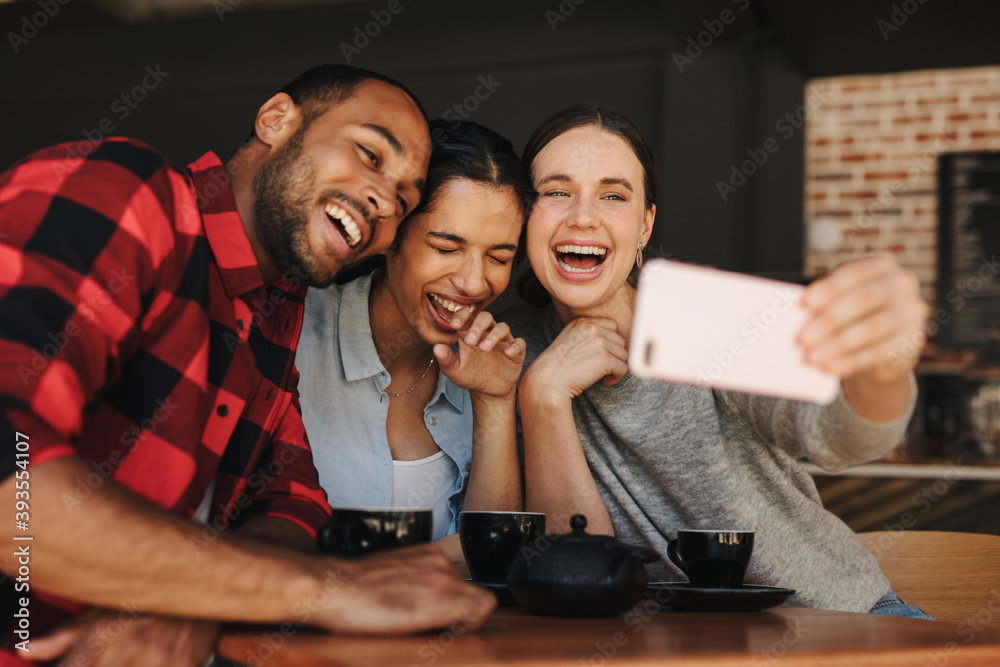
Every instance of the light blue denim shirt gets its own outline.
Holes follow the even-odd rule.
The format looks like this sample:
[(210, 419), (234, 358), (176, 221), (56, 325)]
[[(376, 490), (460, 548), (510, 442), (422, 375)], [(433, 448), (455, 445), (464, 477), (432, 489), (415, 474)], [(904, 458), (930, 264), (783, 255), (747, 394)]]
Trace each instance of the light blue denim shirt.
[[(389, 398), (385, 391), (392, 379), (378, 356), (372, 337), (368, 303), (373, 276), (366, 276), (342, 286), (308, 290), (303, 326), (296, 358), (303, 418), (319, 477), (333, 507), (362, 506), (389, 507), (392, 495), (393, 463), (386, 431)], [(459, 472), (449, 503), (451, 517), (449, 533), (455, 532), (471, 466), (473, 426), (470, 395), (440, 373), (437, 389), (424, 410), (424, 422), (435, 443), (455, 464)]]

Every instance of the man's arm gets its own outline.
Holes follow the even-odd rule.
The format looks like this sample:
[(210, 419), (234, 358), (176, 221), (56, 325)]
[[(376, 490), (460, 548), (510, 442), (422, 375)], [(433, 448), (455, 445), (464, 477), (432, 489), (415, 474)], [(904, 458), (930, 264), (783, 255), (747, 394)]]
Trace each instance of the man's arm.
[[(88, 473), (87, 465), (73, 456), (40, 464), (32, 470), (32, 521), (34, 544), (31, 585), (36, 589), (98, 606), (119, 609), (127, 604), (148, 613), (245, 622), (277, 622), (289, 620), (335, 630), (370, 632), (406, 632), (448, 625), (465, 609), (471, 623), (476, 626), (492, 609), (495, 601), (489, 593), (459, 581), (446, 557), (435, 546), (417, 547), (354, 562), (291, 553), (285, 549), (225, 533), (208, 542), (197, 525), (171, 515), (109, 480), (69, 511), (61, 498), (75, 491), (75, 479)], [(14, 481), (11, 477), (0, 484), (0, 509), (13, 515)], [(13, 549), (15, 543), (8, 537), (4, 548)], [(315, 596), (322, 589), (327, 596)]]
[[(202, 667), (215, 650), (221, 625), (219, 621), (133, 613), (123, 616), (121, 611), (94, 608), (43, 637), (33, 639), (28, 659), (45, 662), (61, 658), (62, 664), (103, 666), (140, 664), (146, 667)], [(282, 546), (305, 553), (316, 553), (316, 543), (307, 532), (295, 523), (279, 518), (260, 516), (250, 520), (236, 531), (242, 536), (267, 544)]]
[(285, 548), (304, 554), (318, 554), (318, 549), (316, 540), (298, 524), (278, 517), (258, 516), (252, 518), (235, 530), (236, 534), (261, 543)]

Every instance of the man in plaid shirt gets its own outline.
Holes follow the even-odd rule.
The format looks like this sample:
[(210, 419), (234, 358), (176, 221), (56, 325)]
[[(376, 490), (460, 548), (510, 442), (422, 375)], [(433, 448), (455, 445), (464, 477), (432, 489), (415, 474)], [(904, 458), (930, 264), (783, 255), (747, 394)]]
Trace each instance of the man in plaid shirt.
[[(0, 468), (0, 508), (21, 522), (7, 532), (4, 592), (30, 611), (30, 624), (16, 620), (6, 635), (5, 649), (26, 660), (62, 656), (74, 664), (155, 664), (138, 637), (153, 637), (164, 665), (202, 664), (212, 649), (219, 620), (308, 623), (336, 631), (395, 632), (446, 626), (460, 613), (481, 620), (493, 607), (493, 596), (460, 581), (444, 554), (431, 545), (348, 563), (308, 553), (330, 511), (313, 466), (298, 404), (294, 361), (306, 287), (329, 285), (339, 269), (387, 248), (399, 222), (420, 200), (431, 145), (425, 115), (412, 94), (391, 79), (356, 68), (323, 65), (303, 74), (260, 107), (251, 138), (225, 165), (211, 152), (182, 170), (140, 142), (116, 138), (93, 143), (85, 156), (60, 145), (31, 155), (0, 175), (0, 440), (9, 452)], [(76, 616), (73, 623), (43, 640), (58, 624)]]

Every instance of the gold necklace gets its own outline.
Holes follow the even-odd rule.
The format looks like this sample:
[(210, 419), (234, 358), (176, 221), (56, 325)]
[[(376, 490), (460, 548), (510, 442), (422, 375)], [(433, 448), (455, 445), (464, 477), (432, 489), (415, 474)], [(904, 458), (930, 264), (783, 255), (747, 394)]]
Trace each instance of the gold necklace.
[(432, 353), (430, 361), (424, 372), (412, 387), (406, 391), (401, 393), (396, 393), (386, 392), (387, 395), (391, 397), (399, 397), (404, 396), (408, 394), (414, 390), (422, 381), (426, 376), (429, 371), (435, 360), (433, 353)]

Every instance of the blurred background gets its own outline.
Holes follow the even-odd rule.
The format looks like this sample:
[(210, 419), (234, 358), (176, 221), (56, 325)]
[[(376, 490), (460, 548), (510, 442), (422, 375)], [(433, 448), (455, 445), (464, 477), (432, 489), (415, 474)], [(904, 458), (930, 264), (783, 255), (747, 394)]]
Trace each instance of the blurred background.
[[(651, 254), (802, 283), (848, 259), (873, 252), (891, 252), (920, 277), (923, 295), (935, 308), (931, 346), (919, 373), (923, 396), (908, 437), (893, 456), (923, 463), (920, 477), (872, 500), (863, 477), (819, 479), (830, 503), (852, 501), (838, 510), (864, 529), (883, 528), (882, 518), (865, 513), (874, 505), (914, 507), (921, 484), (939, 482), (949, 470), (931, 462), (969, 468), (949, 484), (919, 527), (955, 526), (981, 505), (1000, 498), (1000, 354), (989, 350), (989, 329), (1000, 321), (1000, 269), (991, 258), (1000, 248), (1000, 4), (993, 0), (846, 0), (820, 3), (791, 0), (374, 0), (0, 0), (5, 45), (0, 48), (0, 169), (44, 145), (124, 135), (147, 141), (177, 163), (188, 163), (211, 149), (225, 159), (248, 132), (258, 107), (284, 84), (315, 63), (348, 63), (397, 77), (418, 95), (432, 117), (471, 118), (506, 134), (518, 149), (543, 117), (578, 100), (594, 101), (629, 115), (649, 139), (657, 155), (660, 186), (657, 223), (650, 245)], [(980, 528), (1000, 533), (999, 518), (980, 518)]]

